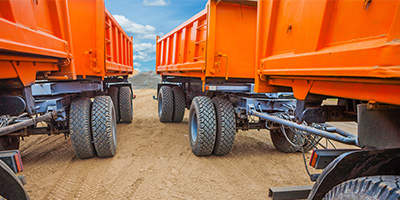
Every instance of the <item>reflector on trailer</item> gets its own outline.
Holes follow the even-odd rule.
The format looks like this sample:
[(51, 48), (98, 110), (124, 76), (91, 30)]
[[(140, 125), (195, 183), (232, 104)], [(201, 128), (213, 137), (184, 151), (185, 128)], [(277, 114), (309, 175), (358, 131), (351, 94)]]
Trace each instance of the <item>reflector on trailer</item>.
[(10, 151), (1, 151), (0, 154), (0, 160), (1, 160), (16, 174), (23, 171), (24, 170), (22, 160), (20, 154), (21, 153), (17, 150), (14, 150)]
[(309, 165), (316, 169), (323, 169), (327, 167), (331, 162), (344, 153), (356, 150), (357, 149), (318, 149), (314, 150), (310, 159), (310, 161)]

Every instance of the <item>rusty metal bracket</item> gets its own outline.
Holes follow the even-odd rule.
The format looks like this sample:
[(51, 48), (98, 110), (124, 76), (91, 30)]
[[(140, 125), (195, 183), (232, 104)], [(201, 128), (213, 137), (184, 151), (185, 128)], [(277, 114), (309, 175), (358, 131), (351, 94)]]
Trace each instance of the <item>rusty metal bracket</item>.
[(87, 51), (84, 53), (87, 54), (90, 56), (90, 70), (94, 71), (96, 73), (101, 73), (102, 70), (101, 69), (97, 67), (97, 56), (95, 51), (91, 50)]
[(368, 10), (369, 7), (372, 1), (373, 0), (365, 0), (364, 3), (363, 8), (366, 10)]
[(392, 110), (400, 110), (400, 106), (395, 105), (383, 104), (378, 103), (374, 101), (369, 101), (367, 104), (367, 110), (371, 111), (375, 111)]
[(216, 57), (218, 61), (215, 64), (214, 69), (215, 67), (215, 72), (220, 72), (221, 70), (220, 71), (221, 60), (222, 58), (226, 58), (226, 66), (225, 79), (228, 80), (229, 78), (229, 65), (228, 63), (229, 59), (227, 55), (222, 53), (216, 52), (215, 54), (215, 58)]

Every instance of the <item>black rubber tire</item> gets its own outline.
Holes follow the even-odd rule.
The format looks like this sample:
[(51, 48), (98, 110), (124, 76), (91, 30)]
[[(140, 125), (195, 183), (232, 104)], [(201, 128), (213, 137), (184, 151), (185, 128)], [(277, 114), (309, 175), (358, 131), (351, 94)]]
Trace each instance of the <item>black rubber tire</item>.
[[(302, 148), (297, 146), (293, 146), (286, 138), (283, 134), (281, 129), (276, 129), (278, 130), (271, 130), (270, 133), (272, 142), (276, 149), (284, 153), (290, 153), (301, 152), (303, 148), (303, 152), (307, 152), (313, 149), (313, 145), (308, 141), (306, 140)], [(285, 129), (287, 135), (290, 140), (293, 140), (294, 134), (292, 130), (288, 128)]]
[(189, 120), (189, 138), (192, 151), (196, 156), (207, 156), (212, 154), (214, 148), (216, 137), (216, 116), (214, 106), (210, 98), (205, 96), (201, 96), (199, 97), (195, 97), (192, 102), (190, 111)]
[(108, 96), (96, 96), (93, 102), (92, 109), (92, 128), (93, 140), (96, 151), (99, 157), (112, 157), (115, 155), (117, 147), (117, 134), (116, 115), (114, 107), (111, 98)]
[(120, 115), (119, 110), (120, 112), (119, 103), (120, 100), (119, 99), (120, 93), (119, 95), (120, 91), (119, 88), (115, 86), (111, 86), (108, 91), (108, 94), (111, 98), (112, 99), (116, 114), (116, 118), (117, 122), (120, 122)]
[(158, 96), (158, 111), (160, 122), (165, 123), (170, 122), (172, 121), (174, 106), (173, 98), (173, 94), (172, 89), (168, 86), (162, 86), (160, 89)]
[(75, 153), (78, 158), (83, 159), (92, 158), (95, 154), (95, 150), (92, 141), (93, 141), (91, 131), (91, 102), (89, 98), (79, 98), (73, 100), (70, 107), (69, 116), (69, 129), (71, 142), (73, 149)]
[(133, 118), (133, 108), (132, 91), (130, 87), (124, 86), (125, 87), (121, 87), (119, 91), (119, 107), (120, 119), (122, 123), (131, 123)]
[(215, 108), (216, 114), (217, 129), (216, 136), (216, 140), (213, 152), (214, 155), (223, 155), (227, 154), (232, 150), (234, 143), (236, 131), (236, 119), (234, 107), (230, 101), (224, 98), (216, 97), (212, 99)]
[(181, 87), (176, 86), (172, 88), (174, 99), (174, 109), (172, 121), (178, 123), (182, 122), (185, 112), (186, 101), (185, 98), (185, 94)]
[[(270, 133), (271, 139), (273, 144), (278, 151), (285, 153), (292, 153), (297, 152), (300, 150), (299, 147), (296, 147), (289, 143), (283, 133), (281, 129), (277, 129), (275, 130), (271, 130)], [(289, 129), (285, 129), (287, 134), (288, 138), (292, 140), (294, 135), (292, 131)]]
[(370, 176), (368, 177), (363, 177), (347, 181), (336, 186), (325, 195), (324, 200), (360, 200), (377, 200), (375, 199), (384, 200), (396, 200), (400, 199), (400, 176)]
[(0, 138), (0, 151), (7, 150), (18, 150), (20, 145), (20, 136), (3, 136), (1, 137)]

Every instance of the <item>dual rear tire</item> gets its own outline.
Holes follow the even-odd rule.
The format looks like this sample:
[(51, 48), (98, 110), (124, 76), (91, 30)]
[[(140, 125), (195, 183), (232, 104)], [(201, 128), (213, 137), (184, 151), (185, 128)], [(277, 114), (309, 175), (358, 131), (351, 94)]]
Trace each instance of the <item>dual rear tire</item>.
[[(217, 155), (224, 155), (230, 152), (233, 146), (236, 132), (236, 120), (234, 108), (232, 104), (229, 100), (220, 97), (216, 97), (211, 100), (209, 97), (203, 96), (198, 96), (193, 99), (190, 110), (189, 119), (189, 133), (190, 143), (193, 153), (197, 156), (207, 156), (212, 154)], [(159, 91), (158, 98), (158, 111), (160, 122), (164, 123), (173, 122), (178, 123), (182, 121), (184, 116), (186, 103), (185, 94), (181, 87), (175, 86), (162, 86)]]
[(160, 89), (158, 96), (158, 111), (160, 122), (164, 123), (173, 122), (178, 123), (182, 122), (185, 112), (185, 104), (186, 106), (185, 94), (181, 87), (177, 86), (170, 87), (168, 86), (162, 86)]
[(119, 87), (115, 86), (111, 86), (108, 91), (108, 94), (111, 98), (112, 99), (116, 114), (117, 122), (126, 123), (131, 123), (133, 118), (133, 105), (132, 96), (133, 96), (131, 88), (127, 86)]
[(71, 141), (74, 150), (77, 157), (83, 159), (94, 157), (96, 152), (99, 157), (114, 157), (117, 147), (117, 120), (114, 105), (110, 96), (96, 96), (93, 102), (88, 98), (80, 98), (73, 100), (70, 107), (69, 126)]
[(232, 150), (234, 142), (236, 130), (236, 119), (233, 104), (228, 100), (220, 97), (216, 97), (211, 100), (209, 97), (204, 96), (200, 96), (193, 99), (190, 111), (189, 120), (189, 136), (192, 152), (197, 156), (208, 156), (212, 154), (221, 156), (227, 154)]

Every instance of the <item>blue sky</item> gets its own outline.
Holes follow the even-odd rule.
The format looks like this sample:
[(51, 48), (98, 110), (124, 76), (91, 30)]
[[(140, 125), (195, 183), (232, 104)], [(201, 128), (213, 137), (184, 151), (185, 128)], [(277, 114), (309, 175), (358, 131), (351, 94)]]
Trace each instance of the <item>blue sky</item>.
[(205, 8), (207, 0), (105, 0), (106, 7), (123, 28), (127, 34), (134, 37), (134, 61), (135, 69), (139, 69), (139, 71), (155, 71), (155, 43), (157, 35), (161, 36), (167, 33), (185, 21)]

